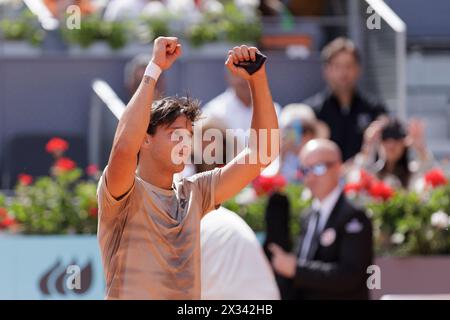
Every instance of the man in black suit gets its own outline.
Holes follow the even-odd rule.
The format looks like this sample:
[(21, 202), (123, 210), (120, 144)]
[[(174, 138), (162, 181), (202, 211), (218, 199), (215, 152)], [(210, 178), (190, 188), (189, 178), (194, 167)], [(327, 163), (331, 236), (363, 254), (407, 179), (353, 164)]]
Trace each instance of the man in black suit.
[(304, 176), (305, 185), (309, 188), (314, 198), (312, 206), (302, 222), (302, 226), (297, 255), (285, 252), (280, 246), (272, 243), (269, 247), (272, 253), (272, 262), (274, 269), (279, 275), (291, 279), (291, 289), (290, 298), (295, 299), (369, 299), (369, 294), (366, 282), (368, 277), (367, 268), (371, 265), (373, 256), (372, 235), (372, 226), (364, 211), (351, 204), (342, 193), (342, 189), (339, 184), (342, 168), (342, 158), (339, 148), (334, 142), (324, 139), (316, 139), (307, 143), (300, 153), (301, 169)]

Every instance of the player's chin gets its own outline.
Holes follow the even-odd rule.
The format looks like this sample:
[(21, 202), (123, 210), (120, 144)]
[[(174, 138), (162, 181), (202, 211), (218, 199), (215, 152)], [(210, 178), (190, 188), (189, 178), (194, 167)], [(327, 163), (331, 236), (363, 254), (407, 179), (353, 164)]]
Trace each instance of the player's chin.
[(185, 168), (185, 163), (182, 163), (178, 164), (173, 164), (173, 169), (174, 173), (178, 173), (182, 172)]

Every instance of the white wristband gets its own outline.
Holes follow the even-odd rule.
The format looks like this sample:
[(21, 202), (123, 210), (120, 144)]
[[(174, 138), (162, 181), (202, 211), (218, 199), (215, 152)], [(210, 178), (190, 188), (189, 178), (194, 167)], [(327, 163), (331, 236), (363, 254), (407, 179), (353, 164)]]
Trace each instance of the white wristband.
[(159, 77), (162, 72), (162, 70), (158, 65), (153, 62), (150, 62), (147, 66), (145, 71), (144, 76), (148, 76), (152, 78), (156, 81), (157, 81)]

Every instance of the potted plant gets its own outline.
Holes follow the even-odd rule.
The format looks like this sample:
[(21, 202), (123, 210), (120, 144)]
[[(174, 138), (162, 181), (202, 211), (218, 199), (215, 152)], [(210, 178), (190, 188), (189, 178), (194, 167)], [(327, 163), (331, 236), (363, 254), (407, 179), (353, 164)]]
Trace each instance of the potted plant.
[(130, 21), (128, 30), (129, 32), (129, 40), (127, 46), (119, 51), (124, 55), (134, 56), (143, 53), (148, 54), (151, 46), (156, 38), (162, 36), (172, 36), (173, 34), (169, 21), (173, 21), (175, 16), (163, 10), (156, 15), (148, 16), (142, 16), (136, 21)]
[(234, 3), (227, 3), (224, 7), (223, 11), (215, 12), (206, 12), (198, 22), (190, 26), (186, 36), (190, 44), (196, 51), (215, 54), (215, 53), (223, 55), (230, 48), (238, 44), (256, 45), (261, 35), (261, 25), (259, 17), (255, 16), (250, 17), (241, 12)]
[(80, 28), (70, 29), (64, 28), (62, 29), (63, 37), (71, 46), (69, 51), (73, 54), (78, 54), (83, 52), (95, 55), (103, 55), (123, 48), (128, 42), (129, 24), (121, 21), (104, 21), (96, 14), (92, 14), (81, 18)]
[(421, 181), (422, 188), (419, 192), (399, 190), (395, 191), (386, 184), (366, 172), (361, 172), (359, 181), (346, 185), (345, 189), (348, 195), (367, 207), (372, 219), (374, 230), (375, 248), (377, 257), (374, 262), (380, 269), (381, 275), (381, 288), (372, 292), (372, 298), (377, 299), (387, 294), (405, 294), (444, 293), (450, 292), (450, 281), (446, 281), (450, 260), (450, 220), (448, 214), (450, 210), (450, 186), (444, 173), (439, 169), (433, 169), (425, 174)]
[(69, 145), (65, 140), (55, 137), (49, 141), (46, 147), (47, 151), (53, 155), (55, 160), (48, 176), (39, 177), (35, 179), (23, 172), (18, 178), (18, 183), (15, 189), (15, 196), (7, 201), (5, 196), (0, 195), (0, 223), (4, 231), (13, 230), (24, 234), (35, 235), (78, 234), (95, 234), (97, 226), (97, 208), (96, 189), (99, 172), (95, 166), (91, 165), (85, 170), (89, 180), (82, 180), (83, 170), (77, 167), (74, 161), (64, 156), (64, 152), (68, 149)]
[[(0, 281), (2, 285), (0, 299), (103, 299), (105, 288), (100, 255), (95, 234), (97, 229), (97, 205), (96, 188), (100, 173), (96, 165), (90, 165), (84, 174), (82, 169), (77, 167), (76, 163), (64, 155), (69, 146), (66, 140), (55, 137), (47, 143), (46, 150), (53, 155), (54, 161), (49, 175), (35, 178), (25, 173), (19, 175), (14, 196), (8, 198), (0, 194), (0, 248), (3, 258), (0, 268)], [(80, 287), (74, 288), (67, 286), (75, 269), (80, 271)]]
[(41, 27), (37, 18), (28, 10), (24, 10), (18, 17), (12, 18), (7, 18), (0, 21), (1, 38), (3, 38), (2, 45), (1, 45), (3, 53), (14, 55), (35, 55), (41, 53), (41, 45), (45, 36), (45, 32)]

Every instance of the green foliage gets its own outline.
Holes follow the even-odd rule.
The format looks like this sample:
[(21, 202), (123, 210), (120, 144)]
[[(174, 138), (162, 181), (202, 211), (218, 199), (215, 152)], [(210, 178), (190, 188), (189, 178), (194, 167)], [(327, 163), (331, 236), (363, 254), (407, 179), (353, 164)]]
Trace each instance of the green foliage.
[(376, 243), (376, 250), (379, 255), (398, 255), (402, 256), (409, 255), (450, 254), (450, 234), (448, 228), (440, 228), (432, 225), (431, 221), (433, 213), (440, 211), (446, 213), (450, 212), (450, 186), (446, 185), (435, 189), (429, 190), (423, 194), (418, 194), (414, 192), (398, 192), (389, 201), (383, 202), (372, 202), (367, 205), (373, 221)]
[(232, 2), (225, 4), (223, 13), (205, 13), (200, 22), (191, 27), (188, 37), (190, 44), (194, 47), (198, 47), (207, 43), (222, 41), (226, 41), (232, 43), (257, 43), (260, 39), (262, 30), (260, 20), (258, 17), (248, 17), (241, 12)]
[(50, 175), (39, 177), (33, 183), (33, 177), (23, 173), (19, 175), (14, 196), (6, 201), (6, 197), (0, 194), (0, 209), (2, 210), (0, 226), (16, 233), (49, 235), (54, 234), (79, 234), (86, 233), (91, 234), (96, 232), (98, 209), (96, 193), (97, 183), (100, 173), (94, 164), (85, 169), (91, 180), (87, 181), (82, 180), (83, 172), (71, 159), (63, 156), (65, 151), (69, 148), (68, 142), (55, 136), (45, 145), (45, 150), (53, 156), (55, 161), (50, 170)]
[(111, 49), (116, 50), (122, 48), (126, 45), (128, 39), (128, 35), (130, 31), (130, 24), (125, 22), (117, 21), (104, 21), (97, 15), (94, 14), (81, 18), (80, 28), (68, 29), (66, 28), (62, 29), (63, 37), (70, 43), (79, 45), (83, 48), (87, 48), (97, 41), (103, 41), (107, 42)]
[[(265, 225), (265, 219), (264, 215), (268, 199), (268, 195), (263, 195), (258, 197), (250, 203), (242, 205), (237, 202), (235, 198), (224, 203), (224, 207), (239, 214), (255, 232), (264, 232), (266, 228)], [(302, 193), (304, 189), (302, 186), (292, 184), (285, 187), (281, 192), (287, 196), (291, 205), (290, 213), (291, 217), (290, 228), (291, 226), (291, 235), (293, 240), (299, 235), (300, 229), (300, 216), (310, 204), (310, 200), (302, 200)]]
[(225, 5), (224, 18), (224, 29), (226, 37), (226, 40), (232, 43), (257, 43), (262, 35), (262, 26), (258, 18), (250, 18), (241, 13), (237, 7), (231, 2)]
[[(450, 184), (435, 189), (431, 189), (421, 194), (403, 191), (396, 192), (393, 197), (386, 201), (370, 198), (365, 199), (365, 205), (373, 223), (375, 248), (377, 255), (391, 255), (400, 256), (415, 255), (450, 254), (450, 233), (448, 228), (434, 226), (431, 222), (433, 214), (439, 211), (450, 213)], [(262, 195), (249, 204), (238, 204), (234, 198), (223, 205), (227, 208), (241, 215), (255, 232), (265, 232), (264, 213), (267, 202), (267, 195)], [(291, 228), (292, 238), (296, 239), (300, 230), (300, 216), (311, 203), (309, 199), (302, 199), (303, 188), (298, 185), (288, 185), (281, 191), (288, 196), (291, 206)]]
[(18, 184), (16, 188), (16, 195), (12, 201), (8, 209), (9, 213), (13, 215), (21, 227), (21, 231), (26, 234), (62, 234), (85, 233), (95, 233), (97, 225), (97, 216), (96, 183), (92, 182), (79, 182), (82, 175), (81, 169), (77, 168), (69, 171), (60, 173), (51, 177), (39, 177), (34, 184), (29, 186)]
[(190, 44), (194, 47), (199, 47), (207, 43), (215, 42), (219, 41), (220, 37), (220, 23), (211, 21), (211, 22), (206, 20), (194, 26), (191, 29), (189, 37)]
[(4, 19), (0, 20), (0, 28), (2, 35), (5, 40), (16, 41), (25, 41), (29, 43), (34, 46), (38, 46), (42, 43), (45, 36), (45, 32), (41, 27), (38, 20), (34, 15), (34, 14), (27, 10), (24, 10), (20, 16), (16, 18)]
[(6, 199), (5, 195), (4, 195), (0, 193), (0, 207), (5, 207), (6, 205)]
[(169, 16), (165, 16), (158, 18), (154, 17), (150, 18), (145, 18), (144, 17), (143, 22), (146, 27), (148, 31), (149, 36), (147, 40), (147, 42), (151, 42), (155, 40), (157, 38), (161, 36), (170, 36), (171, 32), (168, 21), (169, 21)]

